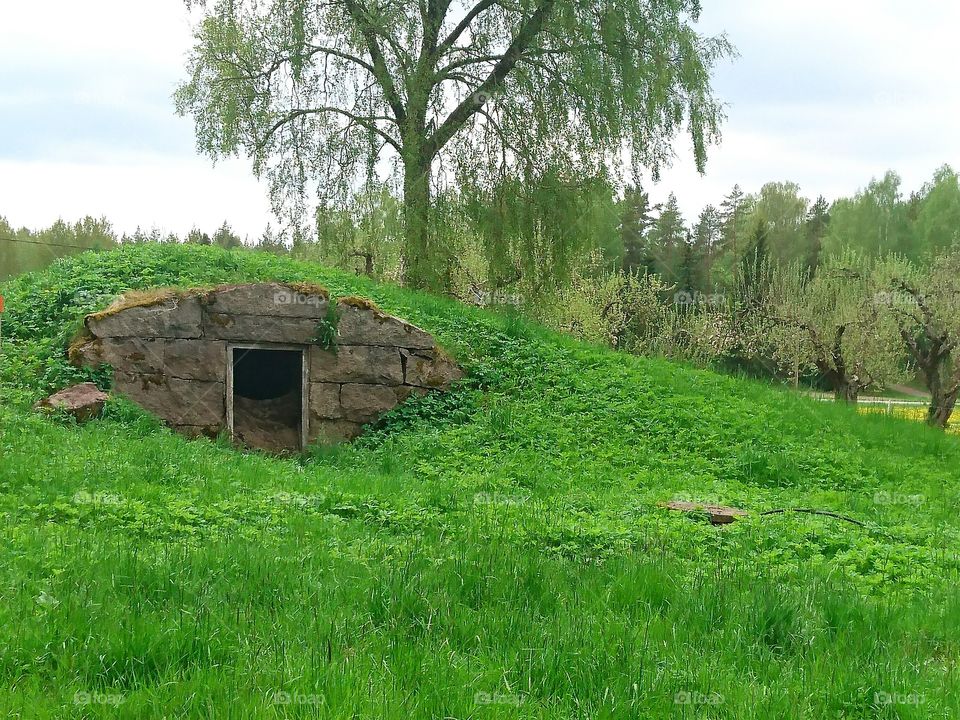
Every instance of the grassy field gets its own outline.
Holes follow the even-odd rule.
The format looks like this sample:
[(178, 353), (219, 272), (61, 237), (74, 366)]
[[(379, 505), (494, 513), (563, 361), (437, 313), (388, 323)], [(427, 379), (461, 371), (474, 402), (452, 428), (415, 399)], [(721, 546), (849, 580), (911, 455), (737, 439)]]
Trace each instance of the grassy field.
[[(0, 715), (16, 717), (219, 718), (955, 718), (960, 716), (960, 553), (960, 439), (896, 418), (872, 416), (750, 382), (574, 342), (507, 315), (488, 313), (269, 255), (207, 248), (145, 245), (66, 260), (0, 287), (7, 300), (0, 370)], [(454, 391), (402, 406), (355, 444), (285, 459), (241, 452), (222, 442), (183, 440), (123, 400), (110, 401), (105, 419), (81, 427), (28, 409), (44, 392), (88, 376), (68, 365), (63, 353), (81, 317), (126, 288), (257, 280), (307, 280), (324, 284), (336, 295), (359, 293), (434, 333), (470, 374)], [(721, 502), (752, 510), (750, 517), (724, 528), (657, 506), (671, 498)], [(865, 525), (800, 513), (758, 514), (778, 507), (831, 509)]]

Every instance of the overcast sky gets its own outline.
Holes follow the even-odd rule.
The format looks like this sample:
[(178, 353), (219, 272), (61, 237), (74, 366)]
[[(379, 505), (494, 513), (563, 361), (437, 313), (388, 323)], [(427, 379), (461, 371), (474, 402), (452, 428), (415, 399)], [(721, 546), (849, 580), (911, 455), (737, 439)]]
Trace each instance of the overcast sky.
[[(254, 178), (245, 159), (213, 165), (195, 152), (191, 120), (175, 116), (170, 96), (183, 75), (184, 58), (191, 42), (189, 19), (180, 0), (93, 0), (83, 3), (65, 0), (38, 0), (28, 3), (0, 2), (0, 211), (13, 225), (46, 226), (57, 218), (76, 219), (86, 214), (107, 216), (119, 231), (156, 227), (182, 234), (195, 225), (210, 233), (226, 218), (241, 235), (258, 236), (271, 217), (265, 190)], [(735, 182), (752, 192), (769, 180), (796, 180), (808, 197), (848, 195), (891, 167), (903, 176), (906, 191), (920, 187), (942, 163), (960, 164), (960, 84), (956, 77), (956, 35), (960, 22), (960, 4), (949, 0), (814, 0), (794, 4), (764, 0), (703, 0), (702, 30), (711, 34), (727, 32), (741, 56), (718, 68), (715, 91), (729, 106), (722, 144), (711, 152), (705, 177), (695, 173), (686, 138), (677, 139), (678, 160), (652, 193), (656, 201), (675, 191), (686, 214), (693, 217), (705, 203), (717, 203)]]

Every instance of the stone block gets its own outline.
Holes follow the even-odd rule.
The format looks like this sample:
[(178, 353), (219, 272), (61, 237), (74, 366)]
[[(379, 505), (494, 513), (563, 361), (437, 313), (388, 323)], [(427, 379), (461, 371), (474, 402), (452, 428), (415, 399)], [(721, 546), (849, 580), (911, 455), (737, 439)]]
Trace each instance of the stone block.
[(310, 383), (309, 400), (311, 419), (339, 419), (343, 417), (343, 410), (340, 400), (340, 385), (336, 383), (314, 383)]
[(362, 424), (346, 420), (339, 419), (337, 420), (324, 420), (312, 421), (310, 425), (309, 442), (329, 445), (351, 440), (359, 436), (362, 430)]
[(278, 283), (266, 283), (229, 286), (212, 291), (203, 296), (203, 302), (209, 312), (230, 314), (275, 316), (280, 317), (325, 318), (328, 308), (327, 296), (314, 292), (306, 293)]
[(403, 350), (402, 354), (404, 359), (404, 383), (410, 385), (432, 389), (446, 389), (455, 381), (463, 378), (463, 373), (455, 363), (440, 352), (416, 352)]
[(216, 313), (208, 311), (204, 313), (203, 330), (205, 338), (256, 343), (262, 342), (305, 345), (313, 343), (317, 333), (318, 320), (313, 318), (291, 318), (274, 316)]
[(226, 372), (226, 342), (205, 339), (187, 340), (164, 340), (163, 349), (163, 371), (166, 375), (177, 378), (221, 382), (225, 382)]
[(343, 384), (341, 388), (340, 399), (345, 418), (353, 422), (366, 423), (374, 421), (381, 415), (398, 404), (397, 393), (391, 388), (383, 385), (365, 384)]
[(185, 338), (199, 338), (202, 333), (202, 315), (199, 299), (191, 294), (169, 298), (153, 304), (125, 308), (87, 316), (86, 325), (89, 331), (96, 337)]
[(338, 318), (337, 325), (339, 345), (377, 345), (416, 349), (432, 349), (436, 343), (429, 334), (413, 325), (373, 309), (361, 308), (341, 302), (337, 308)]
[(200, 426), (221, 425), (225, 424), (225, 385), (221, 382), (210, 382), (169, 377), (162, 374), (137, 374), (115, 373), (114, 389), (172, 425), (187, 425)]
[(315, 382), (343, 382), (395, 385), (403, 384), (403, 369), (399, 350), (395, 347), (373, 346), (338, 345), (335, 352), (315, 346), (310, 349), (310, 379)]
[(123, 371), (137, 373), (155, 373), (163, 371), (165, 340), (159, 339), (128, 337), (107, 337), (92, 340), (79, 347), (75, 352), (83, 364), (92, 367), (96, 367), (106, 364)]

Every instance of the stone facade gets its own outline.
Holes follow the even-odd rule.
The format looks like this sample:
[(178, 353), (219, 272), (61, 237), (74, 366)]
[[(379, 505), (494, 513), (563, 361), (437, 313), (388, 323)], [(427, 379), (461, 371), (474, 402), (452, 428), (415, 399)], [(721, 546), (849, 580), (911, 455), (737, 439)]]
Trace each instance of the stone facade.
[[(185, 434), (211, 436), (230, 429), (233, 409), (231, 357), (250, 348), (302, 352), (302, 378), (296, 389), (296, 402), (302, 402), (301, 442), (349, 440), (359, 434), (362, 427), (411, 396), (446, 388), (463, 374), (425, 331), (380, 311), (361, 298), (343, 298), (337, 303), (332, 318), (329, 312), (331, 301), (323, 288), (269, 283), (218, 287), (214, 289), (127, 295), (105, 311), (87, 316), (85, 333), (71, 347), (71, 360), (90, 367), (108, 364), (114, 369), (114, 388)], [(248, 443), (266, 449), (291, 449), (288, 441), (278, 442), (262, 437)], [(335, 327), (334, 343), (325, 348), (318, 339)], [(258, 403), (244, 399), (244, 412)], [(264, 428), (269, 427), (265, 409)]]

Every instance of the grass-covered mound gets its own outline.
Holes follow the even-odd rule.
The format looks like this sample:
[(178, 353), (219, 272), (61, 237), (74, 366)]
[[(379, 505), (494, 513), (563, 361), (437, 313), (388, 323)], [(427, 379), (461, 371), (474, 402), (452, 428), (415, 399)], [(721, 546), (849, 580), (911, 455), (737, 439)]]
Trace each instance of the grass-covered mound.
[[(519, 321), (271, 255), (197, 247), (139, 246), (66, 260), (0, 287), (7, 300), (0, 372), (0, 510), (4, 518), (0, 569), (0, 713), (55, 717), (660, 718), (957, 718), (960, 611), (958, 580), (960, 441), (919, 425), (805, 400), (760, 384), (581, 344)], [(32, 413), (29, 404), (44, 393), (88, 376), (67, 363), (66, 348), (82, 317), (130, 288), (184, 287), (255, 280), (320, 283), (335, 296), (361, 296), (433, 333), (471, 374), (456, 390), (402, 406), (358, 443), (289, 460), (239, 452), (224, 442), (185, 441), (122, 400), (110, 403), (106, 419), (81, 427)], [(657, 507), (662, 500), (685, 499), (728, 503), (756, 511), (800, 507), (833, 510), (866, 524), (792, 513), (750, 518), (722, 528)]]

